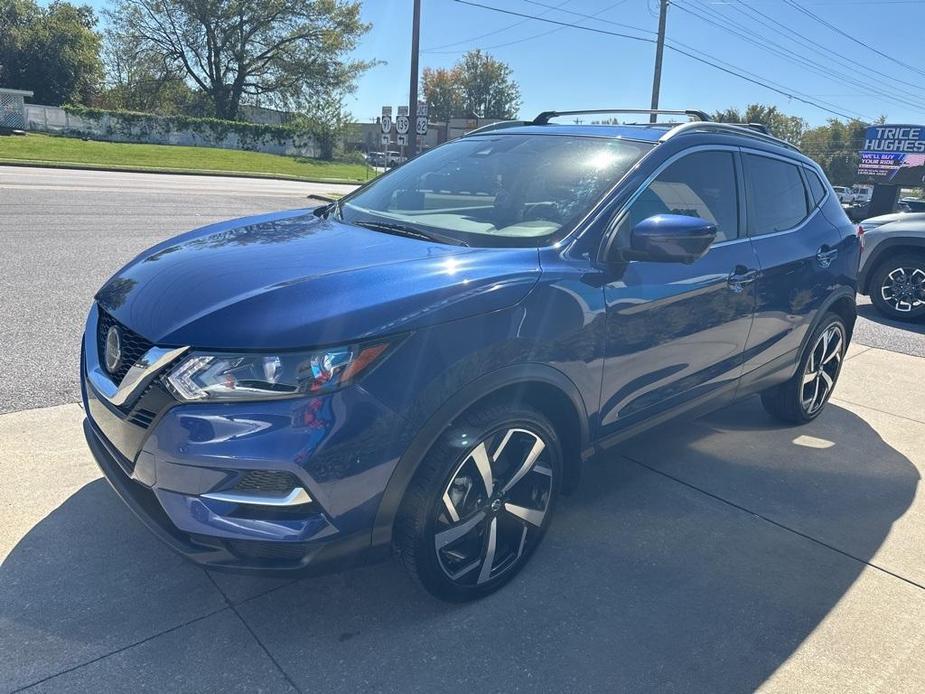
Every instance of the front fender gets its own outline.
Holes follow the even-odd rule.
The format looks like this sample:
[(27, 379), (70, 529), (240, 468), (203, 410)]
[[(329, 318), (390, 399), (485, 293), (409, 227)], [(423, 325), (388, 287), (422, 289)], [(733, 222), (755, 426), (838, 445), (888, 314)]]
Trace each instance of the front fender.
[(539, 363), (524, 363), (508, 366), (484, 375), (468, 384), (446, 400), (420, 428), (401, 457), (388, 483), (377, 513), (372, 533), (371, 543), (374, 547), (389, 544), (392, 539), (393, 525), (402, 500), (408, 487), (424, 457), (445, 429), (448, 424), (474, 404), (486, 397), (507, 387), (523, 384), (543, 384), (557, 388), (570, 400), (578, 415), (582, 460), (591, 452), (587, 409), (583, 398), (577, 386), (565, 374), (551, 366)]

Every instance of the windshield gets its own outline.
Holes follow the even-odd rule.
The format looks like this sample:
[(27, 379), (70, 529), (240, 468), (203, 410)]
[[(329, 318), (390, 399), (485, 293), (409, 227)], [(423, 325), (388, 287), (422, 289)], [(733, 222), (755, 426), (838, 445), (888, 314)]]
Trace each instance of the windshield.
[(434, 237), (451, 237), (470, 246), (543, 246), (567, 234), (595, 204), (652, 146), (646, 143), (576, 136), (503, 134), (458, 139), (418, 157), (345, 200), (339, 209), (342, 220), (361, 225), (387, 224)]

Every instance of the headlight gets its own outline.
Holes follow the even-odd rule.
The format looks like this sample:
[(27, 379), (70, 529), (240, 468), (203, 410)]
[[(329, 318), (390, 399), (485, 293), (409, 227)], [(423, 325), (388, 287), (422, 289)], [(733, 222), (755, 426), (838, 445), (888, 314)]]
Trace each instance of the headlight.
[(304, 353), (252, 354), (208, 353), (192, 353), (171, 370), (166, 379), (168, 387), (177, 398), (183, 401), (217, 401), (274, 399), (326, 393), (342, 387), (374, 364), (383, 354), (389, 345), (383, 342), (370, 345), (355, 345)]

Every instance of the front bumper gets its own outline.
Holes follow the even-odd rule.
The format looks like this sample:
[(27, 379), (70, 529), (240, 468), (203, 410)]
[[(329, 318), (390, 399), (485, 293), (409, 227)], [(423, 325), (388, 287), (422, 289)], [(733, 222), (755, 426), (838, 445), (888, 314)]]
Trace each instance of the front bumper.
[[(87, 418), (83, 426), (88, 445), (108, 482), (145, 525), (171, 548), (201, 565), (238, 571), (284, 573), (325, 570), (379, 557), (389, 548), (370, 548), (371, 532), (380, 500), (403, 448), (403, 420), (356, 385), (320, 397), (247, 403), (178, 403), (161, 392), (156, 381), (135, 400), (119, 408), (94, 388), (86, 362), (96, 356), (83, 350), (82, 391)], [(280, 508), (228, 501), (247, 475), (265, 473), (285, 474), (310, 496), (310, 503)], [(152, 409), (147, 418), (138, 416), (147, 406)]]

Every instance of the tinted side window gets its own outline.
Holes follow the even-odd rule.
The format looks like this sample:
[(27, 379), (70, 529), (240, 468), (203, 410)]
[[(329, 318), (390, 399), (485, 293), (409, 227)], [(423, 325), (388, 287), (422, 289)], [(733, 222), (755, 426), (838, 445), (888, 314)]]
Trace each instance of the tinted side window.
[(816, 172), (812, 169), (804, 168), (804, 170), (809, 186), (812, 197), (815, 205), (819, 205), (826, 194), (826, 187)]
[(629, 228), (651, 216), (659, 214), (675, 214), (699, 217), (717, 225), (716, 242), (738, 237), (738, 202), (733, 153), (722, 151), (701, 151), (684, 156), (670, 165), (639, 195), (630, 208), (628, 216)]
[(761, 235), (789, 229), (797, 225), (807, 217), (808, 211), (805, 187), (798, 166), (781, 160), (761, 156), (745, 154), (744, 157), (748, 198), (749, 226), (752, 235)]

